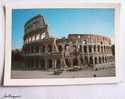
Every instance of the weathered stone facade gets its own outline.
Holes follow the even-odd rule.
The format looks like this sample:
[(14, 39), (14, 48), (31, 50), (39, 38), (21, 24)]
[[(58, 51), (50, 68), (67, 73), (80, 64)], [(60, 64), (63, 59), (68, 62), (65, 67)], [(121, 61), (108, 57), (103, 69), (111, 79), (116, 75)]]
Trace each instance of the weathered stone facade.
[(39, 15), (38, 15), (29, 20), (25, 25), (24, 43), (23, 47), (23, 51), (25, 60), (25, 64), (31, 69), (38, 69), (45, 70), (58, 68), (65, 69), (69, 67), (78, 66), (82, 68), (88, 67), (93, 68), (103, 68), (114, 62), (115, 57), (112, 52), (112, 46), (110, 38), (103, 36), (92, 34), (69, 34), (68, 37), (58, 38), (51, 37), (48, 31), (48, 26), (45, 24), (43, 16)]

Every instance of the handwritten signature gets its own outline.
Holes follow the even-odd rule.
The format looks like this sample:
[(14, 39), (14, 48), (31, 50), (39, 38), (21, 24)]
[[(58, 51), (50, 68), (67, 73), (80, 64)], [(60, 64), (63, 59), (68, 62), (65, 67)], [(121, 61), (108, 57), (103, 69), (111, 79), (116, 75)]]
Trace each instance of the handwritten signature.
[(9, 99), (7, 98), (12, 99), (18, 99), (22, 97), (19, 95), (6, 94), (5, 94), (1, 97), (0, 98), (1, 99)]

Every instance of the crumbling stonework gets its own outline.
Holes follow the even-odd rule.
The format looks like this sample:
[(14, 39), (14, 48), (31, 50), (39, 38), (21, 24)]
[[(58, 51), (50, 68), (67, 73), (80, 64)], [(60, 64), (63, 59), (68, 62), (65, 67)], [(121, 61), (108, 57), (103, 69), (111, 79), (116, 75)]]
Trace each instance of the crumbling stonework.
[(60, 38), (55, 38), (49, 35), (48, 28), (47, 24), (45, 24), (43, 16), (39, 15), (30, 19), (25, 25), (24, 43), (23, 48), (23, 52), (25, 59), (25, 63), (29, 68), (36, 69), (46, 70), (53, 69), (66, 69), (72, 67), (77, 66), (83, 69), (87, 67), (94, 68), (104, 68), (110, 66), (109, 64), (115, 63), (114, 62), (114, 57), (112, 53), (112, 48), (111, 39), (105, 36), (98, 35), (92, 34), (70, 34), (66, 37)]

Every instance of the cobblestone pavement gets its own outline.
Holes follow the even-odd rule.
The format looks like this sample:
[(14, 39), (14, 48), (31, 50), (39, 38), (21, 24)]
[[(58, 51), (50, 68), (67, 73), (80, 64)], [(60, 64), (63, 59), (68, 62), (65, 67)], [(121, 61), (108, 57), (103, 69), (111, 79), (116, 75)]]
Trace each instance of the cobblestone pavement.
[(97, 71), (96, 71), (92, 69), (88, 69), (88, 68), (83, 70), (77, 71), (68, 72), (66, 71), (62, 71), (64, 72), (59, 75), (55, 75), (54, 76), (53, 71), (42, 71), (38, 70), (32, 71), (12, 71), (11, 74), (11, 78), (14, 79), (28, 79), (37, 78), (35, 79), (39, 78), (37, 79), (42, 78), (75, 78), (84, 77), (82, 78), (87, 77), (94, 77), (92, 76), (101, 77), (108, 77), (115, 76), (115, 68), (111, 68), (101, 69)]

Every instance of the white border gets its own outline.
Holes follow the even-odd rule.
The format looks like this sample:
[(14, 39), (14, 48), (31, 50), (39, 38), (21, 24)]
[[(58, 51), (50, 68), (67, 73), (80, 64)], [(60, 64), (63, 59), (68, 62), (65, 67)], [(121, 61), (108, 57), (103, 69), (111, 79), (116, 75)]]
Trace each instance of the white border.
[[(93, 3), (36, 3), (32, 2), (34, 3), (20, 3), (10, 4), (6, 4), (6, 32), (5, 49), (5, 62), (4, 79), (4, 85), (7, 86), (23, 86), (40, 85), (64, 85), (81, 84), (94, 84), (111, 83), (115, 83), (120, 81), (120, 67), (118, 63), (119, 63), (119, 37), (120, 29), (119, 31), (120, 25), (119, 27), (120, 19), (120, 3), (99, 3), (101, 2)], [(115, 55), (116, 62), (115, 60), (116, 68), (116, 76), (114, 77), (109, 77), (85, 78), (63, 78), (57, 79), (59, 78), (45, 79), (13, 79), (9, 78), (11, 77), (11, 29), (12, 19), (11, 21), (12, 15), (11, 16), (12, 9), (22, 9), (24, 8), (28, 9), (31, 8), (114, 8), (115, 10), (115, 47), (116, 57)]]

